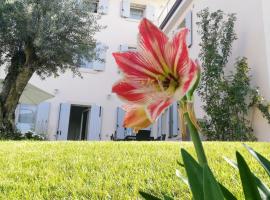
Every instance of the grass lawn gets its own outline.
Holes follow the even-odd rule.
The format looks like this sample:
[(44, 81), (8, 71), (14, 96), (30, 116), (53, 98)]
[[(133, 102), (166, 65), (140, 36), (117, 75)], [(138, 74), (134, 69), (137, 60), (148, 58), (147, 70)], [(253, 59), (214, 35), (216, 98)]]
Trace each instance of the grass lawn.
[[(176, 162), (177, 160), (181, 161), (179, 154), (180, 146), (195, 154), (191, 143), (168, 142), (87, 142), (0, 142), (0, 199), (118, 199), (139, 199), (138, 190), (150, 191), (154, 191), (159, 195), (163, 193), (174, 196), (178, 199), (191, 199), (188, 188), (175, 176), (175, 169), (179, 168)], [(235, 150), (239, 150), (243, 154), (250, 164), (254, 172), (266, 182), (270, 187), (270, 182), (263, 170), (247, 152), (240, 143), (216, 143), (204, 143), (209, 160), (211, 166), (219, 180), (227, 186), (240, 199), (243, 197), (238, 175), (223, 159), (222, 155), (235, 159)], [(270, 159), (270, 143), (249, 143), (249, 145)]]

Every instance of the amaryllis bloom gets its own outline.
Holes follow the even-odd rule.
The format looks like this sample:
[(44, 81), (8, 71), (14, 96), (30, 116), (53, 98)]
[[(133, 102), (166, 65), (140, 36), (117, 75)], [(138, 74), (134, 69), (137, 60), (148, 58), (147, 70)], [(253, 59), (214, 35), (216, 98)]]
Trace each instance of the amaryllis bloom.
[(165, 109), (169, 107), (172, 103), (181, 99), (192, 86), (195, 82), (199, 72), (199, 68), (197, 64), (189, 58), (188, 49), (186, 42), (186, 37), (188, 33), (188, 29), (183, 29), (171, 40), (160, 30), (147, 19), (143, 19), (139, 26), (139, 32), (138, 47), (136, 52), (133, 51), (120, 53), (114, 53), (113, 55), (120, 69), (123, 73), (123, 78), (113, 86), (112, 91), (117, 94), (120, 98), (126, 102), (124, 109), (127, 110), (124, 121), (124, 126), (128, 128), (132, 128), (136, 131), (147, 127), (152, 124)]

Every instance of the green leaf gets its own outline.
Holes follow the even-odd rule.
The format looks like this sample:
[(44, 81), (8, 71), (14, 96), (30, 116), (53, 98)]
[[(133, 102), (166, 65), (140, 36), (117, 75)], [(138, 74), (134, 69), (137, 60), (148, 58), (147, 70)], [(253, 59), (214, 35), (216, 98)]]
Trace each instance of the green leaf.
[(219, 183), (219, 185), (225, 198), (225, 199), (230, 200), (237, 200), (237, 199), (226, 187)]
[(188, 152), (183, 149), (181, 149), (181, 152), (185, 168), (188, 178), (189, 185), (192, 193), (193, 197), (194, 200), (204, 200), (202, 199), (203, 195), (203, 172), (201, 167), (196, 161)]
[(151, 194), (141, 191), (139, 191), (140, 195), (146, 200), (161, 200), (161, 199)]
[(216, 180), (213, 174), (210, 169), (207, 165), (204, 165), (203, 168), (203, 184), (204, 198), (205, 200), (216, 199), (220, 200), (224, 199), (223, 193), (222, 192), (219, 186), (219, 184)]
[(265, 184), (258, 178), (253, 174), (258, 188), (259, 188), (259, 190), (261, 197), (263, 197), (262, 199), (266, 200), (270, 200), (270, 190), (266, 184)]
[(246, 200), (261, 200), (261, 199), (257, 186), (255, 179), (248, 166), (244, 159), (239, 152), (236, 152), (237, 161), (242, 185), (244, 192)]
[[(259, 188), (259, 191), (262, 197), (263, 196), (265, 197), (262, 199), (270, 200), (270, 190), (267, 185), (260, 180), (254, 173), (252, 173), (254, 177), (258, 188)], [(238, 167), (237, 163), (236, 163), (233, 161), (225, 157), (223, 158), (233, 167), (237, 169), (238, 169)]]
[[(203, 169), (189, 153), (183, 149), (181, 149), (181, 153), (183, 158), (184, 163), (186, 172), (188, 177), (188, 183), (190, 188), (193, 195), (193, 199), (196, 200), (203, 200), (204, 194), (203, 187)], [(232, 193), (229, 192), (223, 185), (219, 183), (220, 186), (224, 197), (228, 200), (236, 200)]]
[(270, 177), (270, 161), (268, 160), (263, 156), (255, 151), (250, 147), (245, 144), (244, 145), (249, 152), (261, 165), (266, 171)]

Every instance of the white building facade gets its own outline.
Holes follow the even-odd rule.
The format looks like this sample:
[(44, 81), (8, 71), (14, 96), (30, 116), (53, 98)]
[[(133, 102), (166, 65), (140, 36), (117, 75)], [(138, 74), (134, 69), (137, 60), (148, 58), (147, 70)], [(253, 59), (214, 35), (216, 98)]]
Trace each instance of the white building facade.
[[(112, 85), (121, 78), (120, 73), (112, 55), (113, 52), (132, 50), (136, 49), (138, 26), (141, 19), (145, 17), (156, 23), (157, 15), (162, 11), (167, 0), (100, 0), (94, 2), (93, 11), (101, 15), (99, 23), (107, 27), (97, 34), (98, 48), (108, 49), (98, 56), (106, 62), (102, 63), (97, 61), (86, 63), (79, 69), (83, 78), (73, 76), (71, 72), (67, 72), (61, 75), (57, 78), (50, 77), (45, 80), (41, 80), (38, 76), (33, 76), (30, 83), (54, 95), (55, 97), (37, 106), (29, 105), (19, 105), (17, 113), (17, 125), (23, 132), (31, 129), (39, 134), (47, 135), (48, 140), (110, 140), (112, 135), (117, 139), (123, 139), (128, 135), (132, 134), (132, 130), (123, 128), (122, 125), (124, 111), (120, 108), (123, 103), (115, 95), (111, 93)], [(161, 120), (158, 125), (151, 126), (151, 135), (155, 138), (161, 134)], [(177, 135), (178, 129), (173, 134)], [(177, 114), (173, 116), (177, 119)], [(176, 119), (174, 124), (178, 123)]]
[[(270, 102), (270, 14), (270, 1), (266, 0), (218, 0), (171, 0), (167, 2), (166, 8), (158, 20), (158, 23), (161, 29), (167, 34), (172, 36), (184, 20), (191, 31), (192, 36), (189, 42), (191, 43), (190, 52), (192, 58), (195, 59), (198, 57), (199, 51), (200, 36), (197, 32), (196, 22), (198, 21), (197, 16), (198, 12), (208, 7), (210, 11), (222, 10), (226, 13), (236, 13), (237, 19), (235, 26), (236, 33), (238, 38), (233, 44), (232, 50), (232, 54), (229, 61), (229, 65), (232, 66), (237, 57), (247, 57), (249, 66), (251, 68), (252, 84), (260, 88), (260, 93)], [(254, 132), (259, 141), (270, 141), (270, 126), (265, 118), (263, 118), (259, 110), (254, 108), (250, 118)], [(197, 97), (195, 100), (195, 108), (198, 118), (202, 118), (204, 115), (201, 105), (200, 99)]]
[[(54, 95), (53, 98), (37, 106), (33, 105), (19, 105), (17, 110), (16, 119), (17, 125), (23, 132), (32, 130), (39, 134), (45, 135), (49, 140), (110, 140), (112, 135), (117, 139), (123, 139), (127, 136), (133, 134), (131, 129), (125, 129), (122, 125), (124, 112), (121, 108), (122, 103), (111, 91), (112, 86), (121, 76), (112, 55), (113, 52), (136, 50), (138, 27), (141, 18), (145, 17), (151, 20), (161, 28), (167, 35), (172, 36), (183, 22), (191, 31), (188, 40), (192, 59), (198, 58), (200, 37), (197, 33), (196, 21), (198, 12), (208, 6), (211, 12), (220, 9), (227, 13), (237, 13), (236, 31), (238, 39), (233, 45), (233, 51), (229, 64), (231, 65), (237, 57), (247, 56), (253, 79), (253, 84), (260, 87), (261, 94), (270, 101), (270, 14), (270, 2), (266, 0), (224, 0), (220, 1), (212, 0), (98, 0), (93, 2), (93, 12), (103, 15), (99, 23), (108, 27), (96, 35), (98, 43), (97, 48), (108, 49), (98, 56), (106, 62), (102, 63), (97, 61), (86, 63), (79, 69), (83, 77), (73, 77), (72, 72), (67, 72), (56, 78), (50, 77), (43, 81), (37, 76), (33, 76), (30, 83)], [(154, 125), (148, 128), (153, 138), (157, 138), (163, 135), (179, 139), (181, 130), (177, 110), (177, 105), (173, 104)], [(269, 141), (270, 126), (258, 110), (254, 109), (251, 116), (252, 126), (257, 138), (261, 141)], [(198, 118), (202, 118), (204, 114), (200, 100), (197, 96), (195, 102), (195, 110)]]

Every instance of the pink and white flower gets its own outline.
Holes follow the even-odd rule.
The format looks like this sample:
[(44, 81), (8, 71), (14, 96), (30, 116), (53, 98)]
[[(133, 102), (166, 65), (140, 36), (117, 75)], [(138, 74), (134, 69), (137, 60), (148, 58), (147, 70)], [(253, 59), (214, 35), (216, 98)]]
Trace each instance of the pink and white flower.
[(174, 102), (179, 100), (185, 95), (195, 82), (199, 73), (199, 67), (196, 62), (195, 62), (189, 58), (188, 49), (186, 42), (186, 37), (188, 33), (188, 29), (183, 29), (171, 40), (160, 30), (147, 19), (143, 19), (139, 26), (139, 38), (137, 51), (118, 53), (114, 53), (113, 55), (119, 68), (123, 73), (123, 78), (113, 86), (112, 91), (118, 95), (118, 97), (125, 101), (127, 104), (124, 108), (127, 112), (124, 121), (124, 126), (128, 128), (134, 128), (135, 131), (145, 128), (154, 123), (161, 113)]

